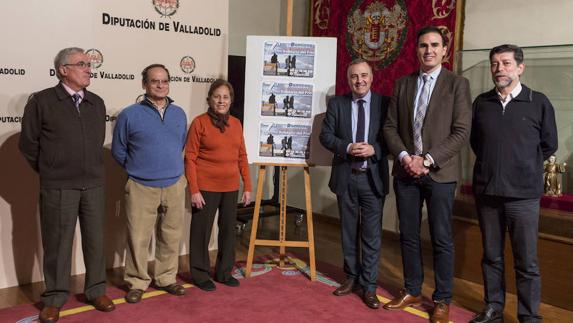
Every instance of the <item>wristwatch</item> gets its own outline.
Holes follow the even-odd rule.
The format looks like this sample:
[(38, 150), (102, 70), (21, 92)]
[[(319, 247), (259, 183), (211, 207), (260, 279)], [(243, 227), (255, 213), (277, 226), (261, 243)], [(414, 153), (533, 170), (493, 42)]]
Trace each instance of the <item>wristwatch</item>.
[(431, 160), (426, 156), (425, 156), (423, 160), (423, 166), (427, 168), (430, 168), (432, 164)]

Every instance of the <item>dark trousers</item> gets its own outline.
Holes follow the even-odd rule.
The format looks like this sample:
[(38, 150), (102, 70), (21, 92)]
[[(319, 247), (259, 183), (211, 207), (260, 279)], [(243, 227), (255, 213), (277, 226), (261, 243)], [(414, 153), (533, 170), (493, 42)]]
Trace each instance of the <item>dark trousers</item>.
[(435, 290), (432, 296), (433, 301), (450, 303), (452, 296), (454, 260), (454, 248), (451, 224), (452, 210), (455, 193), (456, 183), (437, 183), (429, 176), (425, 176), (419, 179), (395, 179), (394, 183), (399, 219), (399, 225), (405, 287), (407, 293), (416, 296), (420, 295), (424, 277), (420, 233), (423, 201), (426, 201), (427, 212), (433, 252), (433, 266), (435, 274)]
[(502, 311), (505, 303), (505, 287), (504, 258), (505, 232), (509, 231), (513, 254), (518, 300), (518, 317), (521, 322), (537, 322), (542, 319), (538, 314), (541, 290), (541, 281), (537, 258), (538, 222), (539, 218), (540, 198), (520, 199), (481, 195), (477, 195), (476, 203), (481, 231), (484, 252), (482, 262), (484, 285), (484, 299), (487, 305)]
[(62, 307), (69, 296), (72, 247), (77, 219), (79, 218), (81, 232), (83, 253), (86, 270), (84, 292), (87, 299), (92, 300), (105, 294), (106, 279), (105, 262), (103, 247), (104, 242), (103, 237), (105, 209), (105, 195), (103, 186), (85, 190), (51, 189), (40, 189), (40, 212), (42, 239), (44, 254), (43, 266), (46, 289), (40, 298), (46, 306)]
[(381, 247), (382, 223), (382, 213), (385, 197), (375, 193), (368, 173), (352, 174), (349, 179), (348, 188), (345, 193), (337, 196), (339, 211), (341, 219), (341, 233), (344, 262), (344, 270), (348, 278), (355, 279), (365, 289), (369, 291), (375, 290), (378, 272), (378, 266)]
[(235, 231), (237, 208), (238, 191), (228, 192), (212, 192), (200, 191), (206, 203), (203, 209), (193, 209), (193, 213), (191, 222), (190, 243), (190, 270), (193, 282), (197, 283), (201, 283), (209, 280), (210, 261), (208, 248), (216, 211), (219, 210), (218, 223), (219, 230), (218, 237), (218, 250), (215, 268), (215, 279), (218, 281), (227, 281), (231, 276), (231, 271), (235, 262), (235, 240), (236, 236)]

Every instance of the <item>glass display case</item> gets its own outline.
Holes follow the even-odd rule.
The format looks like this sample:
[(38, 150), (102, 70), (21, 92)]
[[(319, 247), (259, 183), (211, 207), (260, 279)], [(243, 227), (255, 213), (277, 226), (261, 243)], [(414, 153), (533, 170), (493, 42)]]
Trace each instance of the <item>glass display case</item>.
[[(534, 90), (544, 93), (552, 103), (555, 109), (559, 141), (559, 147), (556, 155), (558, 163), (567, 163), (567, 172), (561, 175), (562, 190), (564, 194), (561, 200), (571, 199), (571, 205), (573, 209), (573, 45), (530, 47), (523, 47), (525, 68), (524, 72), (521, 78), (521, 82)], [(458, 52), (456, 62), (458, 73), (469, 79), (471, 88), (472, 102), (476, 96), (493, 88), (489, 65), (489, 49), (482, 50), (467, 50)], [(474, 157), (468, 145), (462, 153), (462, 192), (471, 189), (472, 171)]]

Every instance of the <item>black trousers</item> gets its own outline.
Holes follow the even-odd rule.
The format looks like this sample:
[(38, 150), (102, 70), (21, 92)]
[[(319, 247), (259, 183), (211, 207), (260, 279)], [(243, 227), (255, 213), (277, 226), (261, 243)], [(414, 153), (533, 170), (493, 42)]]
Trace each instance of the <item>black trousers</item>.
[(420, 234), (423, 202), (426, 201), (433, 254), (433, 266), (435, 274), (435, 290), (432, 296), (433, 301), (450, 303), (452, 297), (454, 261), (454, 246), (452, 234), (452, 210), (456, 183), (439, 183), (432, 180), (430, 176), (425, 176), (419, 179), (399, 179), (395, 178), (394, 182), (399, 220), (400, 236), (404, 278), (404, 287), (407, 293), (416, 296), (420, 295), (424, 277)]
[(82, 248), (86, 270), (84, 292), (87, 299), (92, 300), (105, 294), (106, 278), (103, 234), (105, 213), (105, 194), (103, 186), (84, 190), (40, 189), (40, 216), (44, 257), (43, 266), (46, 289), (40, 298), (46, 306), (62, 307), (69, 296), (72, 247), (77, 219), (79, 217), (82, 241)]
[(200, 191), (206, 203), (203, 209), (193, 209), (193, 213), (191, 222), (190, 243), (190, 272), (194, 283), (201, 283), (209, 280), (210, 261), (208, 248), (212, 229), (217, 209), (219, 211), (218, 222), (219, 231), (218, 236), (218, 250), (215, 268), (215, 279), (219, 281), (227, 281), (231, 276), (231, 272), (235, 262), (235, 241), (236, 237), (235, 230), (237, 210), (237, 205), (238, 191), (226, 192), (214, 192)]
[(487, 305), (502, 311), (505, 304), (505, 274), (504, 251), (506, 231), (509, 231), (514, 259), (514, 264), (518, 302), (518, 317), (521, 322), (539, 322), (541, 318), (538, 313), (541, 293), (541, 279), (537, 259), (538, 224), (539, 218), (540, 198), (521, 199), (482, 195), (476, 195), (476, 202), (484, 252), (482, 260), (482, 267), (484, 283), (484, 300)]
[(367, 172), (350, 175), (348, 188), (344, 194), (337, 195), (338, 204), (341, 221), (341, 235), (344, 260), (344, 271), (348, 278), (355, 279), (366, 291), (375, 291), (381, 246), (382, 224), (382, 214), (385, 197), (377, 194), (373, 188), (373, 184)]

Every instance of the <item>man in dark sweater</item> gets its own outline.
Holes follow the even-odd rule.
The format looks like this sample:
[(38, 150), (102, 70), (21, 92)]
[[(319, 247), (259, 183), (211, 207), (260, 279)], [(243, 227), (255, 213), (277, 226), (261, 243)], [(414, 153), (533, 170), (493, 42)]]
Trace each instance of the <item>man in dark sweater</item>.
[(501, 322), (505, 300), (504, 259), (505, 231), (509, 231), (512, 245), (518, 298), (518, 317), (520, 322), (540, 322), (541, 318), (538, 313), (541, 289), (540, 273), (537, 261), (537, 246), (540, 199), (543, 189), (543, 162), (557, 150), (557, 131), (553, 106), (544, 94), (532, 90), (520, 83), (520, 76), (525, 68), (522, 49), (514, 45), (500, 45), (490, 50), (490, 69), (495, 88), (478, 96), (473, 103), (473, 121), (470, 141), (477, 158), (474, 167), (473, 186), (482, 236), (483, 250), (482, 266), (484, 281), (484, 300), (487, 307), (470, 322), (476, 323), (491, 322)]
[(21, 152), (40, 177), (40, 215), (44, 256), (43, 267), (46, 289), (41, 298), (44, 305), (39, 317), (41, 322), (54, 322), (58, 320), (60, 308), (64, 305), (68, 297), (70, 286), (71, 256), (76, 222), (79, 217), (86, 270), (84, 290), (87, 300), (99, 310), (109, 312), (115, 308), (113, 303), (105, 294), (106, 280), (103, 238), (105, 207), (103, 151), (106, 109), (102, 98), (85, 89), (90, 83), (90, 60), (81, 48), (66, 48), (59, 52), (53, 62), (60, 84), (33, 94), (29, 99), (25, 108), (19, 145)]
[(155, 264), (153, 273), (156, 287), (175, 295), (185, 295), (185, 289), (176, 282), (180, 241), (182, 233), (185, 206), (186, 180), (184, 175), (183, 150), (186, 140), (187, 121), (185, 112), (169, 98), (169, 73), (165, 66), (153, 63), (142, 71), (142, 86), (146, 93), (143, 101), (125, 108), (119, 115), (115, 126), (112, 144), (112, 155), (128, 174), (129, 178), (126, 185), (126, 205), (128, 240), (124, 278), (130, 287), (125, 300), (130, 303), (138, 303), (151, 281), (147, 268), (149, 245), (154, 232), (156, 232)]

